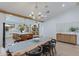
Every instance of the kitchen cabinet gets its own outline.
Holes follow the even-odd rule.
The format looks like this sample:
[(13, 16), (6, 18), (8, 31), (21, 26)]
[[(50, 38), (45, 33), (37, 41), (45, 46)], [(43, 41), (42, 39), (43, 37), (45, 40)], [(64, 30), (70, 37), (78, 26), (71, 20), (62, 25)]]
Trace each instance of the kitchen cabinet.
[(66, 42), (66, 43), (77, 44), (76, 40), (77, 42), (77, 35), (75, 34), (66, 34), (62, 33), (64, 34), (60, 33), (57, 33), (56, 36), (57, 41)]

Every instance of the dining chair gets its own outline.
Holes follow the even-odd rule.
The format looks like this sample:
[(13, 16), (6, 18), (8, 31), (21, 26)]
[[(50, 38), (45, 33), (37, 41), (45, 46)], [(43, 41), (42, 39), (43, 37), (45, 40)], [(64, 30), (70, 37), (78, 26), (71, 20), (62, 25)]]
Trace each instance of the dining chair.
[(42, 51), (43, 55), (47, 56), (49, 54), (51, 56), (50, 48), (49, 44), (44, 44), (43, 46), (42, 44), (43, 50)]
[(36, 48), (35, 49), (28, 52), (25, 52), (26, 56), (41, 56), (42, 54), (42, 47), (40, 46)]
[(11, 52), (8, 50), (6, 51), (7, 55), (8, 56), (12, 56)]
[(52, 50), (52, 54), (55, 55), (57, 54), (56, 49), (56, 39), (51, 39), (53, 40), (49, 41), (49, 45), (51, 50)]

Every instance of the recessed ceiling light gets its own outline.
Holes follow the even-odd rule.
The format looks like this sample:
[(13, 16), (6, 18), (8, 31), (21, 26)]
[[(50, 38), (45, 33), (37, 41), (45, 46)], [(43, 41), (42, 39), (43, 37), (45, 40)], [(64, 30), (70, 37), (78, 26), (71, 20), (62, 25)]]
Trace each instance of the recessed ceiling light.
[(39, 12), (38, 15), (41, 15), (43, 13)]
[(62, 4), (62, 7), (65, 7), (65, 4)]
[(34, 14), (33, 10), (31, 13), (32, 14)]

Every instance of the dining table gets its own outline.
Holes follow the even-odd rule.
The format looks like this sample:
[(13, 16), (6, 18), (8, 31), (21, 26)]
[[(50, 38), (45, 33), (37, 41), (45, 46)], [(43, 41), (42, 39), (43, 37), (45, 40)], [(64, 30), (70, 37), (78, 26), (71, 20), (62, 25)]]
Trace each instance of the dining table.
[(33, 38), (33, 39), (20, 42), (15, 43), (6, 47), (6, 50), (10, 50), (9, 51), (12, 55), (13, 56), (19, 55), (17, 56), (24, 54), (26, 52), (28, 52), (36, 48), (37, 47), (42, 45), (51, 40), (49, 37), (40, 37), (38, 38)]

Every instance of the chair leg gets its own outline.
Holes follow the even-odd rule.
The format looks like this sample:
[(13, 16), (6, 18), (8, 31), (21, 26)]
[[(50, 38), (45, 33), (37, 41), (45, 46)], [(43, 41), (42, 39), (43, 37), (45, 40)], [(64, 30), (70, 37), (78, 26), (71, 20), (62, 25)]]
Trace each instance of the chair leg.
[(53, 55), (54, 57), (54, 51), (53, 47), (50, 47), (50, 53), (49, 53), (51, 57)]
[(46, 55), (47, 57), (47, 52)]
[(52, 47), (52, 54), (54, 57), (54, 49)]
[(57, 53), (56, 48), (54, 46), (55, 56)]
[(52, 54), (52, 48), (50, 48), (49, 53), (51, 57)]
[(43, 52), (43, 56), (47, 56), (47, 53)]

